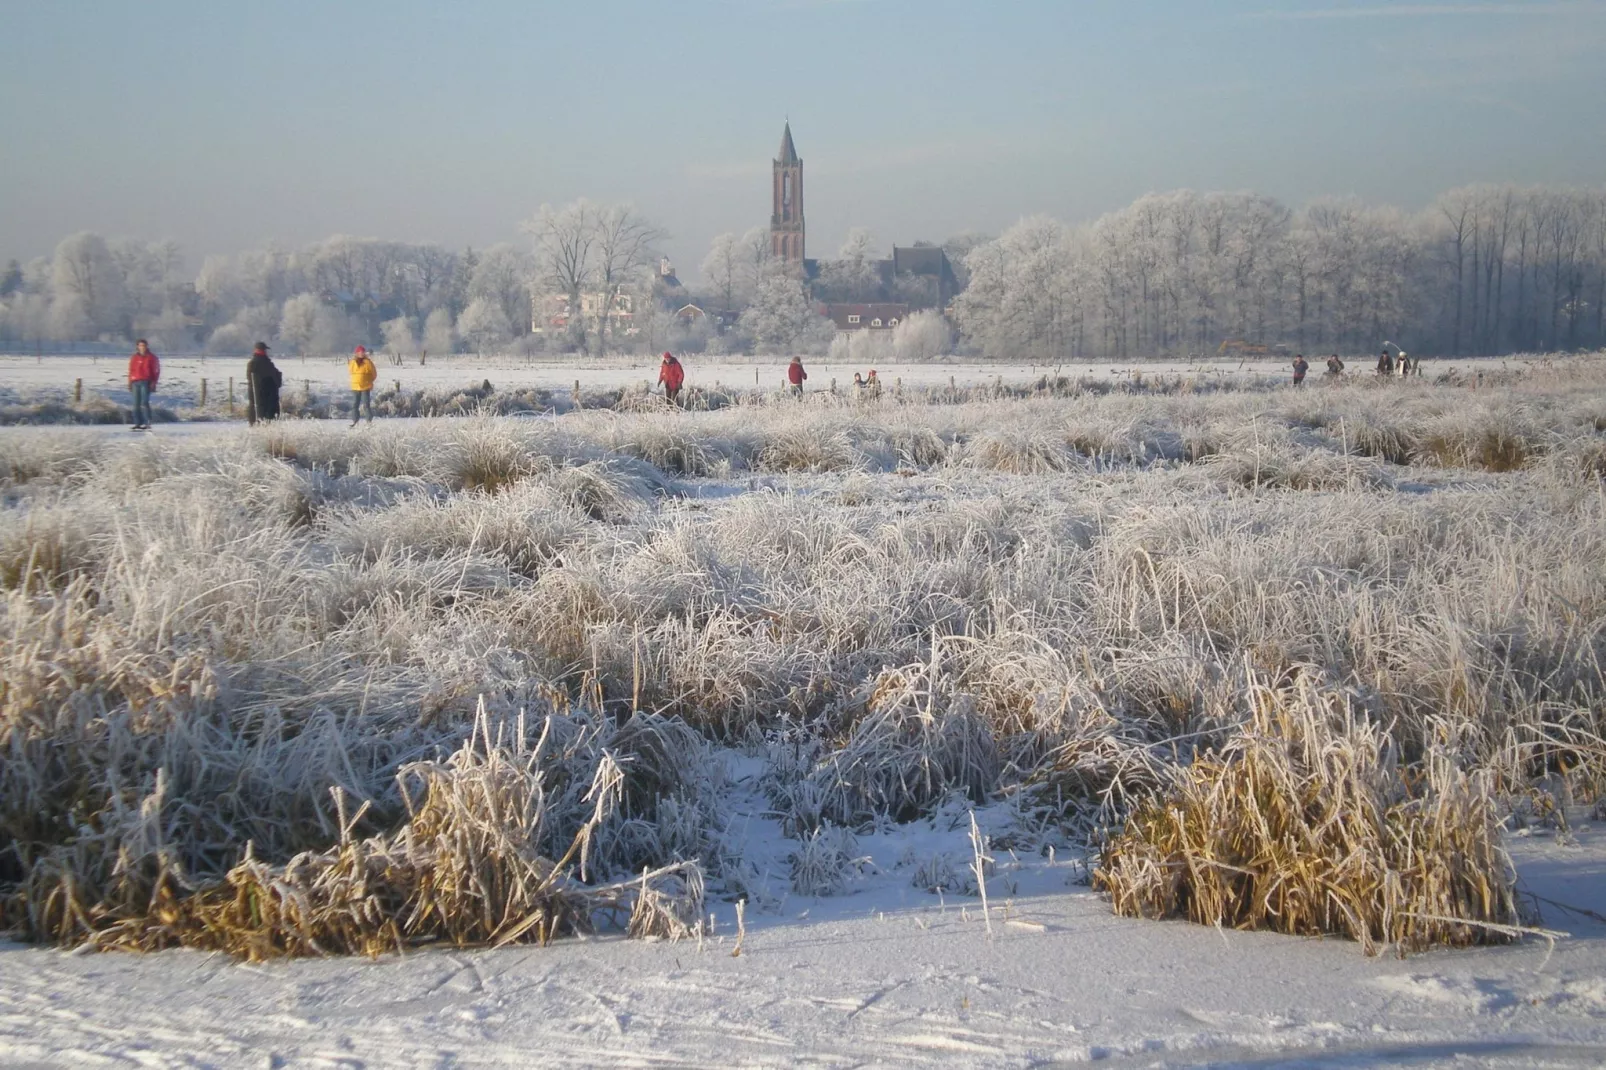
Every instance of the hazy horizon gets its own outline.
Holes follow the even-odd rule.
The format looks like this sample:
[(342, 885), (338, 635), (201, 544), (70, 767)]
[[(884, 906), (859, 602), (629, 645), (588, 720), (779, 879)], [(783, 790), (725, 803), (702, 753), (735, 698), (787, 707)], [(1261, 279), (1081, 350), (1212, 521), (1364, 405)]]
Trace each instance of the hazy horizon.
[(302, 0), (256, 7), (164, 0), (135, 7), (99, 0), (57, 6), (2, 0), (16, 55), (0, 72), (8, 108), (1, 114), (0, 261), (44, 256), (74, 230), (179, 240), (193, 269), (207, 256), (278, 242), (292, 247), (337, 233), (473, 246), (526, 241), (517, 226), (543, 203), (629, 201), (672, 233), (665, 252), (692, 278), (713, 235), (768, 223), (769, 165), (788, 117), (805, 164), (810, 256), (831, 256), (851, 226), (868, 227), (880, 248), (977, 229), (996, 233), (1026, 214), (1085, 221), (1157, 189), (1259, 190), (1294, 204), (1344, 194), (1416, 209), (1444, 190), (1473, 182), (1580, 183), (1606, 176), (1606, 77), (1597, 58), (1606, 42), (1606, 2), (1379, 4), (1243, 2), (1068, 5), (1034, 0), (985, 7), (942, 0), (703, 0), (670, 8), (625, 0), (600, 13), (570, 5), (466, 4), (447, 13), (424, 4), (353, 0), (330, 12)]

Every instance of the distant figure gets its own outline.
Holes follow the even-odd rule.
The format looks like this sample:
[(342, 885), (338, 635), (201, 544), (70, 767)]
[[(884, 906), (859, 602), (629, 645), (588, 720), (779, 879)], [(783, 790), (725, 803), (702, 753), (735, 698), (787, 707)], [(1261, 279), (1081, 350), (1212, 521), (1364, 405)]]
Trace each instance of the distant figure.
[(1410, 375), (1415, 365), (1415, 363), (1405, 351), (1401, 350), (1397, 355), (1396, 362), (1398, 373), (1402, 379)]
[(855, 371), (853, 381), (853, 391), (855, 399), (861, 402), (865, 400), (866, 392), (866, 384), (862, 374)]
[(1326, 360), (1327, 376), (1330, 378), (1337, 378), (1342, 375), (1345, 365), (1338, 355), (1334, 353)]
[(147, 430), (151, 428), (152, 413), (150, 403), (150, 395), (156, 390), (160, 373), (160, 363), (156, 354), (149, 349), (146, 340), (141, 339), (136, 342), (135, 352), (130, 356), (128, 372), (128, 383), (133, 405), (132, 430)]
[(260, 420), (274, 420), (280, 413), (280, 391), (283, 380), (282, 374), (268, 355), (268, 345), (258, 341), (247, 365), (246, 372), (248, 396), (247, 411), (248, 423), (253, 426)]
[(1391, 351), (1385, 348), (1381, 351), (1377, 365), (1377, 375), (1382, 376), (1392, 375), (1394, 369), (1394, 361)]
[(788, 366), (787, 377), (792, 393), (797, 397), (801, 398), (803, 394), (803, 383), (808, 378), (799, 356), (793, 356)]
[(663, 385), (666, 399), (673, 403), (678, 404), (678, 397), (684, 381), (684, 368), (672, 354), (666, 351), (662, 355), (659, 377), (658, 381)]
[(1302, 387), (1310, 366), (1302, 354), (1297, 354), (1292, 364), (1293, 372), (1293, 385), (1296, 387)]
[(870, 400), (875, 401), (880, 399), (882, 391), (882, 386), (875, 369), (870, 369), (866, 381), (866, 388)]
[(372, 390), (377, 377), (377, 368), (370, 358), (365, 347), (358, 344), (348, 364), (348, 371), (353, 394), (351, 427), (356, 427), (361, 411), (366, 407), (367, 421), (370, 425), (373, 419), (372, 402)]

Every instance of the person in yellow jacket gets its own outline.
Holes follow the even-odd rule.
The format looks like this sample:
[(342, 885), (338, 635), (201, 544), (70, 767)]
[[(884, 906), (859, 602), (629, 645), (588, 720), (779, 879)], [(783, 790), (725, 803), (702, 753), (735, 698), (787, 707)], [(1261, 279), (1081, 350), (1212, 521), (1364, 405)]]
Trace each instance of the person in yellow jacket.
[(358, 344), (348, 364), (348, 369), (353, 397), (351, 426), (355, 427), (364, 408), (366, 408), (367, 421), (371, 424), (373, 419), (372, 400), (372, 389), (377, 378), (377, 369), (364, 346)]

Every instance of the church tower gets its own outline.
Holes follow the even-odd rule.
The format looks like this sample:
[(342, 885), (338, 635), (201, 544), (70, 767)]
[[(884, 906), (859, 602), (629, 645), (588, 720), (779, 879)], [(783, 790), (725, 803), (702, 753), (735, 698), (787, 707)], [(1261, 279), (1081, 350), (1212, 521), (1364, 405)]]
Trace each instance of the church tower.
[(803, 205), (803, 165), (794, 145), (788, 122), (784, 130), (779, 156), (773, 162), (773, 208), (771, 226), (771, 246), (774, 257), (801, 272), (805, 255), (805, 231)]

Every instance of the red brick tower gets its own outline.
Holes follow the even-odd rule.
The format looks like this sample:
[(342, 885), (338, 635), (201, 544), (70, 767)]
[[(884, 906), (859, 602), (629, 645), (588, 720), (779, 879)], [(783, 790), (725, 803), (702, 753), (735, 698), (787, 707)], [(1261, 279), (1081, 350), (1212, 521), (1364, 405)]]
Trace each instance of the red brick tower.
[(795, 149), (788, 121), (784, 130), (779, 157), (773, 161), (773, 208), (771, 224), (771, 239), (773, 256), (801, 272), (805, 255), (805, 230), (803, 204), (803, 164)]

